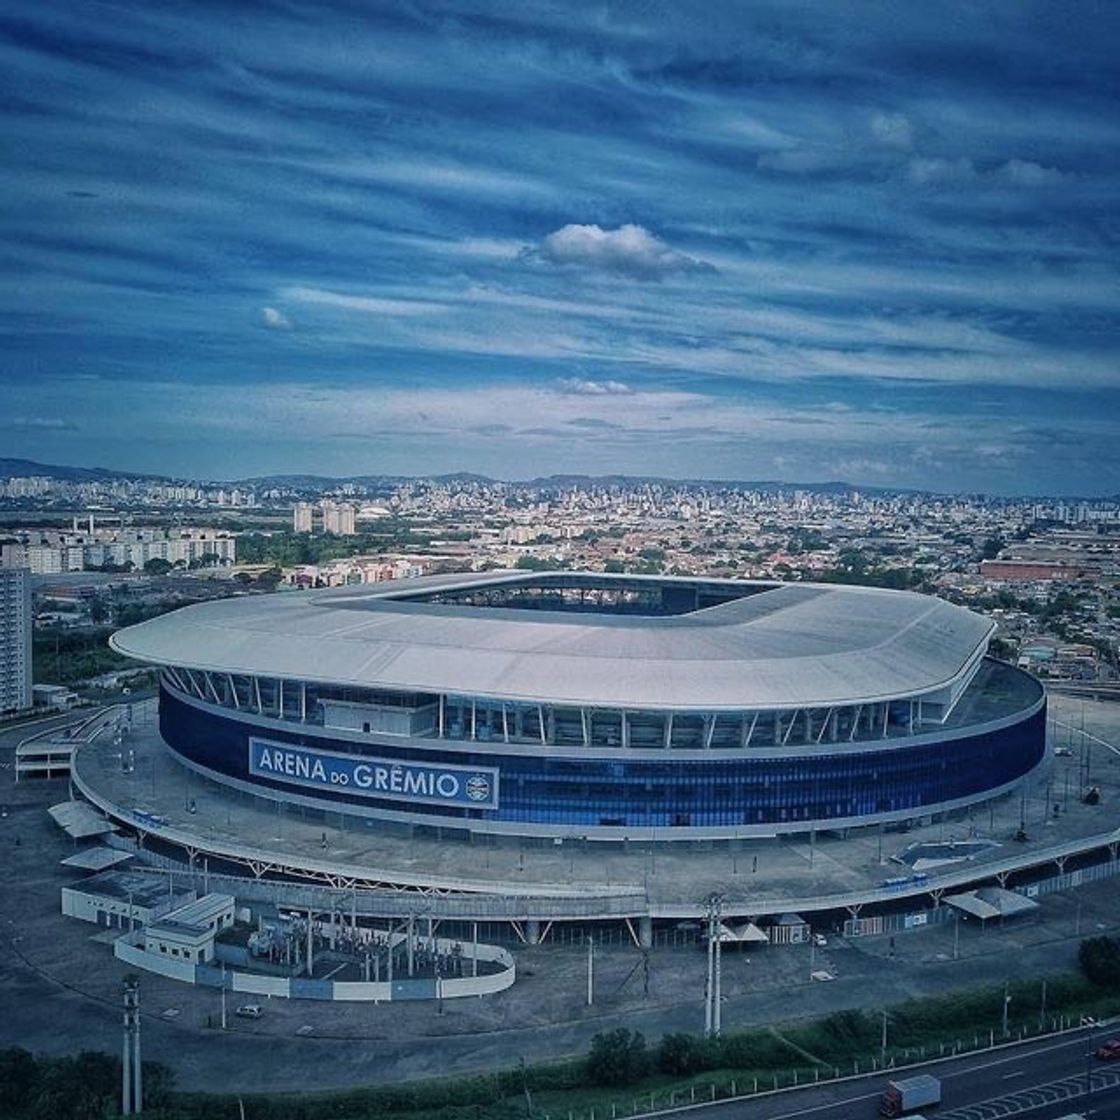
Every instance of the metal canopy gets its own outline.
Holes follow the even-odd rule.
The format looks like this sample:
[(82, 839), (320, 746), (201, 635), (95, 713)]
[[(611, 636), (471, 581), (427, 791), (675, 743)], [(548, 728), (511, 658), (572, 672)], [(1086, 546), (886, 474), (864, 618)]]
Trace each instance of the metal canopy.
[(956, 909), (984, 921), (996, 917), (1007, 917), (1027, 912), (1038, 908), (1038, 903), (1033, 900), (1015, 892), (992, 886), (985, 886), (972, 891), (945, 897), (943, 901)]
[(52, 819), (74, 839), (84, 839), (117, 831), (117, 827), (86, 802), (76, 801), (67, 801), (49, 807), (48, 812)]
[(60, 861), (61, 865), (91, 871), (101, 871), (120, 864), (127, 862), (133, 858), (132, 854), (101, 846), (76, 852)]
[[(961, 680), (995, 628), (992, 621), (938, 599), (907, 592), (837, 585), (750, 585), (754, 594), (682, 615), (655, 617), (478, 607), (396, 599), (376, 586), (228, 599), (184, 608), (115, 633), (110, 640), (113, 649), (143, 661), (221, 672), (406, 691), (492, 697), (505, 700), (621, 708), (719, 710), (873, 703), (931, 692)], [(458, 578), (454, 585), (485, 588), (504, 581), (490, 573)], [(437, 590), (448, 582), (441, 578), (407, 581), (410, 591)]]

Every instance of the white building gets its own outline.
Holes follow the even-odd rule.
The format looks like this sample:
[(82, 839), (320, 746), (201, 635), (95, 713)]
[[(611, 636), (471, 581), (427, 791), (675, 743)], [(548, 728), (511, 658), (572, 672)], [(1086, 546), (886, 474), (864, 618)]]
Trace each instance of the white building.
[(356, 534), (356, 519), (354, 507), (346, 502), (338, 504), (325, 500), (322, 504), (323, 518), (323, 532), (347, 536)]
[(30, 572), (22, 568), (2, 568), (0, 572), (0, 712), (7, 713), (30, 708), (33, 702), (32, 683), (32, 624)]
[(312, 530), (313, 508), (311, 503), (301, 502), (295, 504), (293, 515), (293, 530), (297, 533), (310, 533)]

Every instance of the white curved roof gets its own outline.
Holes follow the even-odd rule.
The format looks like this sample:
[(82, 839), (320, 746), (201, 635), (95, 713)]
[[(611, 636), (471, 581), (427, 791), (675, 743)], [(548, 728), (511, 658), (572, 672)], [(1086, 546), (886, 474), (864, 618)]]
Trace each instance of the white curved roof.
[[(966, 671), (995, 628), (989, 620), (939, 599), (905, 592), (839, 585), (779, 584), (734, 601), (667, 618), (482, 607), (411, 601), (398, 596), (534, 582), (527, 573), (484, 573), (331, 590), (239, 597), (187, 607), (115, 633), (109, 642), (115, 650), (143, 661), (198, 669), (367, 687), (618, 708), (715, 710), (837, 705), (919, 695), (951, 684)], [(743, 589), (743, 582), (652, 578), (651, 583)], [(611, 577), (595, 574), (595, 585), (604, 585)], [(627, 587), (641, 582), (625, 576)]]

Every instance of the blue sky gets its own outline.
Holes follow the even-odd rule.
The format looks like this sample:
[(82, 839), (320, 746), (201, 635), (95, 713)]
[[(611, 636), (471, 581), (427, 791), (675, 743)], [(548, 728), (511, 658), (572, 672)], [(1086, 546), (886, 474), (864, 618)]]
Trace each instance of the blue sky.
[(210, 478), (281, 472), (417, 474), (466, 469), (512, 478), (562, 471), (825, 481), (1009, 493), (1120, 493), (1120, 209), (1120, 7), (1111, 2), (799, 2), (699, 5), (672, 3), (22, 3), (9, 0), (0, 14), (0, 74), (5, 174), (0, 181), (0, 454)]

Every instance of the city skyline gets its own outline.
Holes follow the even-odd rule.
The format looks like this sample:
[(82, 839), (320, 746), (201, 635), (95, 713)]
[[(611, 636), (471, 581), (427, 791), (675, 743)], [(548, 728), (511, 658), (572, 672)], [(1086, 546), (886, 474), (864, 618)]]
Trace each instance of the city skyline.
[(565, 6), (462, 3), (397, 7), (174, 8), (10, 5), (0, 23), (7, 140), (18, 156), (3, 186), (3, 455), (184, 477), (427, 475), (466, 470), (508, 479), (564, 473), (805, 482), (1009, 495), (1111, 495), (1120, 491), (1116, 254), (1111, 227), (1120, 160), (1113, 58), (1120, 14), (1104, 4), (938, 6), (726, 5), (703, 14), (619, 3), (573, 15)]

